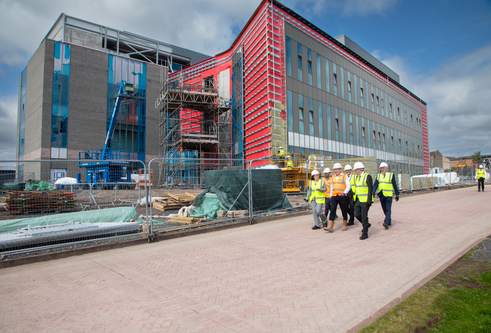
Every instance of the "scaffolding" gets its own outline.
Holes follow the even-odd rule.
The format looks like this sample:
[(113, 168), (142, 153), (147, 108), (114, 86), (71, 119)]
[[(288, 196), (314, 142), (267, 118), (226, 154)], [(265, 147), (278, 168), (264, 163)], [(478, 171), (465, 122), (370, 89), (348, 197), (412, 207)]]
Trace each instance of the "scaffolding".
[(155, 105), (160, 110), (159, 133), (159, 155), (163, 160), (159, 166), (159, 185), (165, 187), (186, 187), (189, 183), (188, 178), (198, 177), (202, 180), (203, 165), (190, 165), (188, 161), (195, 158), (210, 159), (216, 159), (216, 168), (223, 168), (231, 162), (223, 161), (232, 159), (231, 116), (230, 101), (220, 97), (218, 91), (218, 82), (212, 77), (201, 84), (189, 84), (186, 77), (182, 75), (175, 75), (170, 78), (165, 72), (161, 77), (161, 94)]

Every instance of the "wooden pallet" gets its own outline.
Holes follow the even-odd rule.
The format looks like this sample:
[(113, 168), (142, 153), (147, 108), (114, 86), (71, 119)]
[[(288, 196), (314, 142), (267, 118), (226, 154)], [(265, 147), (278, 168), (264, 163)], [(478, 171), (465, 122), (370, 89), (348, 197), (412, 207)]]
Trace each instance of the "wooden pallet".
[(180, 224), (178, 225), (185, 224), (192, 224), (196, 223), (207, 222), (211, 220), (203, 218), (183, 217), (174, 217), (169, 220), (169, 223), (174, 224)]
[(192, 194), (187, 192), (184, 194), (174, 194), (168, 193), (164, 198), (153, 201), (153, 208), (163, 211), (170, 209), (179, 209), (185, 206), (191, 205), (194, 200), (199, 194)]

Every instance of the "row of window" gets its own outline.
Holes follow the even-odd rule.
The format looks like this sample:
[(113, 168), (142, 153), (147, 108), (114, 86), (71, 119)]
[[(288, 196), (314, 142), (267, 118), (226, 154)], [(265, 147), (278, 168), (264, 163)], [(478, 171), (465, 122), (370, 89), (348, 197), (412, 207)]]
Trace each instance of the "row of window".
[[(331, 89), (330, 80), (332, 79), (333, 94), (369, 110), (417, 131), (422, 133), (422, 120), (418, 112), (385, 92), (360, 78), (333, 62), (323, 57), (319, 54), (315, 53), (316, 65), (315, 63), (316, 75), (316, 87), (331, 94)], [(302, 50), (302, 44), (297, 42), (297, 79), (303, 82), (304, 62)], [(292, 77), (292, 42), (290, 37), (286, 37), (287, 76)], [(313, 72), (312, 53), (311, 49), (307, 48), (307, 83), (313, 86)], [(325, 75), (325, 82), (323, 89), (322, 74), (322, 67), (324, 67)], [(324, 59), (324, 66), (322, 66), (322, 59)]]
[[(423, 153), (422, 140), (384, 125), (327, 104), (308, 98), (308, 104), (303, 95), (298, 94), (298, 116), (299, 122), (298, 133), (355, 145), (416, 158), (423, 158)], [(287, 112), (288, 130), (294, 133), (294, 122), (293, 91), (287, 90)], [(324, 115), (327, 121), (326, 131), (324, 131)]]

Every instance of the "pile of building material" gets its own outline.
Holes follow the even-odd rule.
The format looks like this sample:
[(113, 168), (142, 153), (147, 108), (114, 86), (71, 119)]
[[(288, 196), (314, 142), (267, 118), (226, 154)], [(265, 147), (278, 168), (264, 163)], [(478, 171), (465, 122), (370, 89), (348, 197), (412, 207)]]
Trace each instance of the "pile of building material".
[(12, 191), (6, 192), (6, 196), (4, 197), (6, 205), (5, 208), (12, 214), (23, 214), (38, 213), (43, 214), (49, 212), (64, 212), (73, 210), (75, 203), (75, 196), (74, 192), (40, 191)]
[(187, 217), (181, 217), (177, 216), (172, 218), (168, 221), (169, 224), (178, 225), (184, 225), (197, 223), (206, 222), (210, 221), (210, 219), (203, 218)]
[(170, 209), (179, 209), (183, 207), (183, 206), (187, 206), (191, 205), (194, 200), (200, 193), (190, 193), (186, 192), (185, 194), (173, 194), (169, 193), (165, 196), (160, 199), (155, 200), (153, 203), (153, 208), (163, 211)]

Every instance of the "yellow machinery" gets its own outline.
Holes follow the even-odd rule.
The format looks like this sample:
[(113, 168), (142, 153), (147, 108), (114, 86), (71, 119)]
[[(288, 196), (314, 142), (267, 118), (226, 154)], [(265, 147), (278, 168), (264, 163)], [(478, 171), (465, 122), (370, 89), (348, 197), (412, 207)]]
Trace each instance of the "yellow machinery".
[(308, 155), (291, 153), (289, 154), (285, 154), (285, 158), (282, 159), (277, 156), (273, 156), (271, 160), (271, 165), (276, 165), (282, 170), (283, 186), (283, 192), (288, 193), (303, 192), (303, 187), (307, 185), (312, 170), (319, 170), (322, 174), (322, 170), (332, 164), (331, 157), (319, 155)]
[(324, 168), (333, 168), (333, 164), (337, 162), (341, 163), (344, 167), (347, 163), (352, 165), (356, 162), (359, 161), (364, 163), (366, 171), (376, 175), (378, 171), (378, 161), (375, 156), (369, 157), (359, 157), (355, 158), (334, 160), (329, 156), (317, 155), (308, 155), (292, 153), (286, 153), (284, 159), (279, 158), (277, 155), (272, 156), (271, 161), (271, 165), (276, 165), (281, 169), (283, 182), (283, 192), (288, 193), (304, 192), (310, 178), (310, 175), (313, 170), (318, 170), (323, 175)]

